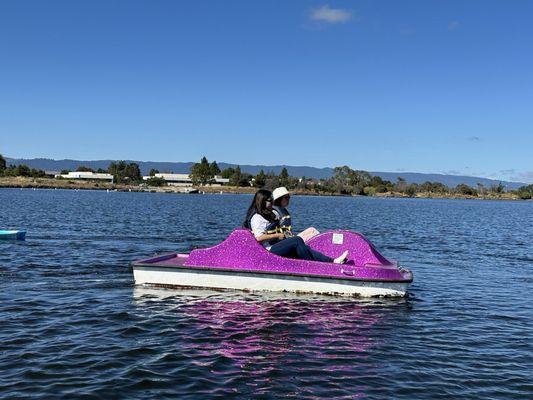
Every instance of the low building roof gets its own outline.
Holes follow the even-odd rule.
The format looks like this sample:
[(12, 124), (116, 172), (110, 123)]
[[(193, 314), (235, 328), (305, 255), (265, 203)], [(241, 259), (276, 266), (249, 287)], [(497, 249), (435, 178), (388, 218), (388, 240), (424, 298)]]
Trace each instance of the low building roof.
[(72, 172), (72, 171), (67, 174), (61, 174), (60, 176), (64, 178), (73, 179), (113, 179), (113, 175), (106, 173), (100, 173), (88, 172), (84, 171), (82, 172), (76, 171)]

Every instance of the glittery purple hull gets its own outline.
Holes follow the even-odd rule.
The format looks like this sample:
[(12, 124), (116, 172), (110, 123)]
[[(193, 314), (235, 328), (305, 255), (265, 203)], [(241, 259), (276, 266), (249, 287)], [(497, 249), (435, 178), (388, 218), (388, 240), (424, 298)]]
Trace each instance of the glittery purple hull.
[(307, 276), (317, 276), (350, 280), (380, 281), (387, 282), (412, 282), (412, 275), (410, 271), (399, 269), (396, 263), (390, 261), (381, 255), (369, 241), (360, 234), (348, 231), (329, 231), (312, 238), (308, 243), (310, 247), (334, 258), (348, 250), (349, 254), (347, 263), (341, 265), (337, 264), (286, 258), (271, 253), (258, 243), (250, 231), (243, 229), (235, 229), (226, 240), (219, 244), (210, 248), (193, 250), (189, 255), (182, 254), (142, 260), (134, 263), (135, 264), (188, 267), (195, 269), (218, 269), (228, 271), (240, 271)]

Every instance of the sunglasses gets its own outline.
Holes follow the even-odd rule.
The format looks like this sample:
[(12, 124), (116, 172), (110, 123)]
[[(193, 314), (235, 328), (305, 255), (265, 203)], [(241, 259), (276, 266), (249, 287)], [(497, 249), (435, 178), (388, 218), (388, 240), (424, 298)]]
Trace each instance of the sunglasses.
[(273, 198), (269, 198), (265, 201), (268, 202), (272, 203), (273, 202)]

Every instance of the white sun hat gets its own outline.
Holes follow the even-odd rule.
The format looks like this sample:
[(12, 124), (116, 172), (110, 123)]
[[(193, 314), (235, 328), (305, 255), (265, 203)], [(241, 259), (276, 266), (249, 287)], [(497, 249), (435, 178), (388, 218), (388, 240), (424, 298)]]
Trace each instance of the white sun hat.
[(273, 200), (275, 200), (289, 194), (289, 191), (284, 187), (277, 187), (273, 192)]

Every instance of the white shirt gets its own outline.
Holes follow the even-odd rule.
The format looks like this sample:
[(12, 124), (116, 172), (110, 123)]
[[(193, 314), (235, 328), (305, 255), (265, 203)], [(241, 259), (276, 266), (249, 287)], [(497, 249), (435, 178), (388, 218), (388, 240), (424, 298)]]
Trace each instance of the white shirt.
[[(251, 230), (254, 235), (256, 239), (264, 234), (266, 234), (267, 228), (270, 222), (262, 216), (257, 213), (252, 216), (250, 223)], [(269, 250), (271, 246), (269, 245), (268, 241), (264, 241), (260, 243)]]

